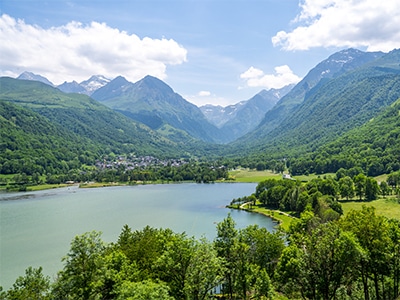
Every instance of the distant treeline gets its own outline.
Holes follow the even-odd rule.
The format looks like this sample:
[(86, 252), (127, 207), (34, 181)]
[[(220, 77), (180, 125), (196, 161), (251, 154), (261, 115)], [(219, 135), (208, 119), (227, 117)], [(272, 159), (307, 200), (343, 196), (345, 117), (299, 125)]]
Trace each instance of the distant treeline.
[(82, 170), (74, 169), (66, 173), (41, 175), (40, 173), (36, 172), (31, 175), (27, 175), (26, 173), (16, 174), (8, 178), (4, 177), (0, 177), (0, 185), (6, 186), (10, 189), (18, 189), (22, 190), (30, 185), (45, 184), (59, 184), (69, 182), (87, 182), (91, 181), (102, 182), (116, 182), (125, 183), (148, 182), (163, 181), (170, 182), (193, 181), (200, 183), (207, 183), (214, 182), (218, 180), (225, 180), (229, 179), (227, 168), (221, 165), (213, 163), (188, 163), (178, 166), (161, 166), (141, 167), (130, 169), (123, 165), (113, 168), (98, 169), (93, 167)]

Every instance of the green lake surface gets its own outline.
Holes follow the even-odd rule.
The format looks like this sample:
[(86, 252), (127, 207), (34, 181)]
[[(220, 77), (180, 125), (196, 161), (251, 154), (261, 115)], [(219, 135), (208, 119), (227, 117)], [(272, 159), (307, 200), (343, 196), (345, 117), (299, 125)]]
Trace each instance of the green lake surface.
[(252, 194), (255, 190), (256, 183), (227, 183), (205, 184), (186, 183), (181, 184), (147, 185), (127, 186), (87, 189), (81, 189), (76, 186), (44, 191), (17, 193), (0, 193), (0, 284), (6, 290), (12, 286), (18, 276), (24, 275), (26, 268), (42, 266), (45, 274), (53, 278), (63, 266), (61, 260), (69, 251), (71, 240), (77, 235), (94, 230), (101, 231), (103, 240), (107, 242), (116, 242), (124, 224), (137, 231), (148, 225), (155, 228), (169, 228), (178, 233), (185, 232), (188, 236), (203, 237), (213, 241), (216, 235), (216, 224), (224, 219), (230, 213), (240, 229), (252, 224), (257, 224), (272, 231), (276, 224), (270, 218), (257, 214), (224, 208), (232, 199)]

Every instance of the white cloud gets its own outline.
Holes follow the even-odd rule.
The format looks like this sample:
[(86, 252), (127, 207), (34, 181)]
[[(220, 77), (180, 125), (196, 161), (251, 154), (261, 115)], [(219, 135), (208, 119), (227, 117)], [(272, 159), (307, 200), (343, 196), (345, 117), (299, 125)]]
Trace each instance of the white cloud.
[(203, 97), (207, 97), (211, 95), (212, 94), (208, 91), (200, 91), (198, 94), (198, 96)]
[(252, 67), (251, 67), (246, 71), (239, 76), (246, 81), (247, 86), (252, 87), (259, 87), (269, 89), (273, 88), (278, 89), (290, 84), (294, 84), (300, 81), (301, 79), (299, 76), (295, 75), (291, 69), (286, 65), (282, 65), (284, 66), (279, 66), (275, 67), (275, 74), (265, 74), (262, 70)]
[(273, 46), (279, 46), (286, 50), (307, 50), (314, 47), (365, 47), (369, 51), (389, 51), (400, 47), (400, 1), (392, 0), (383, 1), (375, 0), (322, 0), (318, 1), (312, 0), (302, 0), (300, 4), (301, 12), (292, 22), (298, 26), (289, 32), (279, 31), (272, 39)]
[(18, 75), (25, 70), (40, 74), (57, 84), (61, 83), (66, 80), (83, 80), (94, 74), (101, 74), (111, 78), (122, 75), (131, 81), (135, 81), (147, 75), (152, 75), (165, 80), (167, 65), (174, 65), (186, 62), (187, 50), (172, 39), (154, 39), (147, 37), (142, 39), (135, 35), (110, 27), (104, 23), (93, 22), (87, 25), (76, 22), (71, 22), (63, 26), (45, 29), (35, 25), (26, 24), (23, 20), (17, 20), (5, 14), (0, 17), (0, 68), (0, 73)]

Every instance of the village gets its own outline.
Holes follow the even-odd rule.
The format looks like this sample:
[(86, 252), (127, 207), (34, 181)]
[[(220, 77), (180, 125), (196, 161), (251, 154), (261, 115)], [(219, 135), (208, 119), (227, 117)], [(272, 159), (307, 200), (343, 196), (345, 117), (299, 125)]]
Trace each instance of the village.
[(108, 169), (117, 169), (120, 167), (124, 167), (125, 170), (131, 170), (139, 168), (142, 169), (147, 168), (151, 166), (167, 166), (178, 167), (188, 163), (188, 161), (181, 159), (159, 159), (155, 157), (151, 156), (142, 156), (131, 155), (127, 156), (121, 156), (111, 157), (109, 156), (100, 161), (100, 160), (96, 162), (96, 167), (101, 170)]

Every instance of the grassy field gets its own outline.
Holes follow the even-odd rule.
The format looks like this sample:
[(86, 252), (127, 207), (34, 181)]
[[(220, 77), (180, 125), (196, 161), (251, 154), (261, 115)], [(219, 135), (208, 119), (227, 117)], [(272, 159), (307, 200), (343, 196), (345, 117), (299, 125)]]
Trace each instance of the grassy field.
[(337, 175), (334, 173), (326, 173), (324, 174), (315, 174), (305, 175), (293, 176), (293, 178), (304, 182), (309, 181), (315, 178), (321, 178), (323, 179), (329, 177), (333, 177), (333, 178)]
[(277, 174), (270, 171), (260, 171), (245, 169), (240, 169), (232, 171), (229, 172), (229, 176), (235, 180), (237, 182), (260, 182), (269, 178), (274, 178), (279, 179), (283, 178), (281, 174)]
[(363, 205), (376, 207), (376, 214), (385, 216), (389, 218), (400, 219), (400, 204), (398, 199), (392, 198), (384, 198), (386, 199), (381, 199), (369, 202), (365, 202), (355, 201), (341, 203), (345, 215), (351, 210), (361, 210)]
[(388, 174), (385, 174), (375, 177), (375, 180), (378, 182), (382, 182), (387, 180)]
[[(267, 179), (271, 178), (280, 179), (282, 178), (282, 174), (273, 173), (272, 171), (268, 170), (260, 171), (245, 169), (238, 169), (229, 172), (229, 176), (237, 182), (260, 182)], [(314, 174), (297, 176), (293, 176), (293, 178), (304, 182), (309, 181), (315, 178), (324, 178), (329, 176), (334, 177), (336, 173), (327, 173), (318, 175)]]

